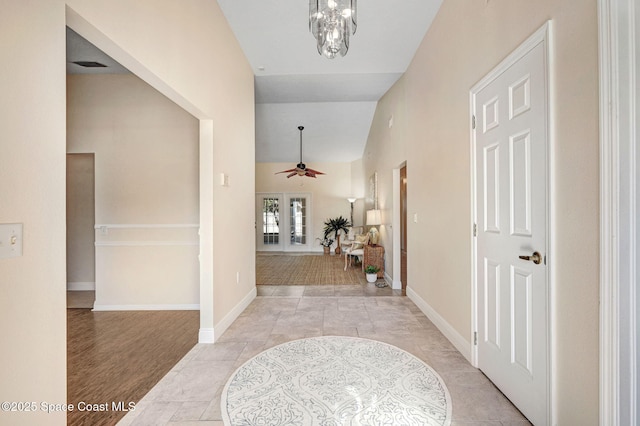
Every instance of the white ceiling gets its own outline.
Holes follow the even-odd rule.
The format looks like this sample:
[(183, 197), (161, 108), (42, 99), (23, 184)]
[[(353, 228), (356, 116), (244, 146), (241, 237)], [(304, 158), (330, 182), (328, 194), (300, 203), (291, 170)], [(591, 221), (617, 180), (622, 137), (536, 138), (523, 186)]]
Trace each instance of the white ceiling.
[[(129, 73), (128, 70), (113, 59), (97, 48), (91, 43), (67, 27), (66, 30), (66, 50), (67, 74), (84, 74), (88, 73), (95, 74), (122, 74)], [(86, 61), (97, 62), (106, 65), (106, 67), (100, 68), (88, 68), (75, 64), (76, 61)]]
[[(346, 56), (330, 60), (318, 54), (315, 40), (309, 31), (308, 23), (309, 9), (307, 0), (217, 0), (252, 68), (255, 75), (256, 107), (256, 162), (299, 162), (299, 125), (304, 126), (303, 149), (305, 162), (329, 162), (352, 161), (362, 157), (377, 102), (406, 70), (443, 0), (361, 0), (358, 4), (358, 25), (356, 34), (351, 37), (349, 50)], [(69, 29), (68, 34), (67, 61), (88, 60), (105, 63), (110, 68), (84, 69), (74, 64), (68, 64), (68, 72), (126, 72), (126, 70)]]

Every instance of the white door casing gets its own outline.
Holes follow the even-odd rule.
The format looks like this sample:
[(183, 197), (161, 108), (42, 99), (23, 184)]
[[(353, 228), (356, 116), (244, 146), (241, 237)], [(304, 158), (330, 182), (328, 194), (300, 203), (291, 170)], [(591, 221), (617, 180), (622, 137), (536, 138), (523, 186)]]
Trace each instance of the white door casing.
[(475, 125), (472, 131), (474, 234), (474, 323), (477, 345), (472, 357), (480, 368), (521, 411), (536, 425), (548, 424), (550, 417), (550, 362), (549, 277), (547, 264), (548, 242), (548, 147), (549, 143), (548, 66), (548, 38), (549, 24), (548, 23), (471, 89), (470, 95), (472, 116)]
[(600, 116), (600, 350), (600, 424), (638, 424), (638, 408), (640, 404), (640, 330), (638, 326), (640, 294), (637, 290), (637, 265), (640, 258), (640, 227), (638, 221), (640, 190), (638, 137), (640, 126), (640, 92), (637, 87), (640, 80), (640, 8), (636, 0), (598, 0), (599, 34)]

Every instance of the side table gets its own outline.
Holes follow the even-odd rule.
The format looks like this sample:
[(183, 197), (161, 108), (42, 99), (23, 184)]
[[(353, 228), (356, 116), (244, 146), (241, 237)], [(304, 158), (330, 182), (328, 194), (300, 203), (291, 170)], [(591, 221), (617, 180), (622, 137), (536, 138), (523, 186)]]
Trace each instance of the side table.
[(384, 247), (380, 245), (372, 246), (374, 245), (364, 245), (364, 251), (363, 266), (365, 267), (371, 265), (375, 266), (379, 268), (377, 275), (378, 278), (384, 278)]

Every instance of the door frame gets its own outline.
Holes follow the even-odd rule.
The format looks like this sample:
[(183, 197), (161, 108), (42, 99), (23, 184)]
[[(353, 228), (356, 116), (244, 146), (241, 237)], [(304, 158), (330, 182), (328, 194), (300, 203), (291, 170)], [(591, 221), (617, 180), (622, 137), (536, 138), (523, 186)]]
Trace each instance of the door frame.
[(640, 10), (632, 0), (598, 0), (598, 11), (600, 110), (600, 335), (599, 411), (601, 424), (636, 424), (638, 420), (638, 358), (640, 335), (637, 324), (639, 302), (636, 287), (640, 234), (637, 213), (640, 191), (637, 138), (640, 133), (638, 123), (638, 88), (640, 60), (635, 54), (640, 33)]
[(392, 278), (392, 289), (402, 289), (401, 272), (400, 231), (401, 227), (400, 222), (400, 214), (401, 210), (400, 205), (401, 201), (400, 194), (400, 184), (401, 186), (400, 170), (408, 164), (405, 160), (400, 165), (392, 169), (392, 185), (394, 189), (392, 192), (392, 222), (391, 229), (399, 231), (395, 232), (392, 232)]
[(555, 220), (550, 201), (554, 198), (554, 189), (553, 154), (554, 141), (553, 136), (553, 108), (551, 94), (553, 90), (552, 57), (551, 50), (552, 22), (549, 20), (511, 53), (484, 77), (470, 89), (469, 96), (470, 115), (469, 119), (470, 149), (471, 219), (470, 225), (472, 281), (471, 302), (472, 311), (471, 320), (471, 335), (468, 339), (471, 343), (471, 362), (474, 367), (478, 368), (478, 349), (477, 345), (478, 321), (478, 304), (477, 249), (476, 227), (477, 223), (476, 164), (476, 143), (474, 131), (475, 121), (474, 117), (476, 109), (475, 96), (508, 68), (523, 57), (535, 47), (542, 43), (544, 47), (546, 64), (545, 68), (547, 83), (545, 98), (548, 106), (547, 110), (546, 169), (544, 173), (546, 182), (546, 211), (547, 226), (546, 235), (547, 245), (544, 249), (547, 256), (547, 322), (548, 326), (547, 343), (547, 412), (548, 424), (553, 424), (554, 412), (552, 403), (554, 399), (555, 380), (553, 359), (554, 348), (553, 344), (554, 338), (555, 321), (553, 311), (555, 281), (554, 277), (555, 243), (554, 238)]

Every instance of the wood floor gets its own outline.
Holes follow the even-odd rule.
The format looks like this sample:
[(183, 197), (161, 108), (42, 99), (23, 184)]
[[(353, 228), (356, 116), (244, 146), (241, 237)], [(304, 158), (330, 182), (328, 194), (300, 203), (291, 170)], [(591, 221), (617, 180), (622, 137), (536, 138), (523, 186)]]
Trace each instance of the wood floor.
[(199, 319), (199, 311), (142, 311), (120, 312), (93, 312), (88, 309), (67, 309), (67, 401), (77, 407), (79, 403), (104, 404), (97, 409), (107, 407), (108, 411), (76, 411), (68, 413), (67, 424), (72, 425), (113, 425), (128, 412), (115, 410), (112, 403), (137, 403), (197, 342)]

